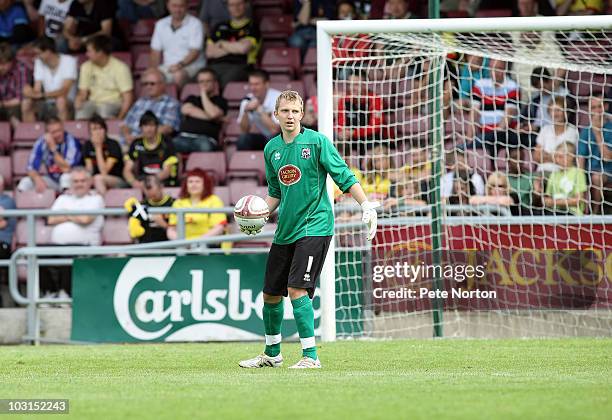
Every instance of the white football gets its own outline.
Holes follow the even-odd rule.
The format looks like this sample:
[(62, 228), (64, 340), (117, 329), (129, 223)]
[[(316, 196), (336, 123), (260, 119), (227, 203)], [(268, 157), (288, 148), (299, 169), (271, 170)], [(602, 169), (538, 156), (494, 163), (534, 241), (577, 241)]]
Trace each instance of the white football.
[(241, 198), (236, 204), (234, 210), (234, 217), (243, 232), (253, 234), (259, 232), (267, 222), (270, 212), (267, 204), (264, 199), (254, 195), (248, 195)]

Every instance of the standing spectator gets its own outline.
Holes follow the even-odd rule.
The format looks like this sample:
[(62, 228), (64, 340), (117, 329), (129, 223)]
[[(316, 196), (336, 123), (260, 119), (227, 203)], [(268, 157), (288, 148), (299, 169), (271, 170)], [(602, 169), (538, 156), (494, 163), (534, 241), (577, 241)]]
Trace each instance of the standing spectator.
[[(217, 195), (213, 194), (214, 183), (209, 175), (205, 173), (202, 169), (196, 168), (187, 173), (181, 185), (180, 198), (173, 202), (172, 208), (220, 208), (224, 207), (224, 203)], [(195, 239), (204, 237), (222, 235), (224, 232), (227, 221), (227, 216), (223, 213), (189, 213), (185, 215), (185, 233), (186, 239)], [(177, 239), (177, 233), (176, 228), (178, 215), (171, 214), (169, 220), (169, 226), (167, 230), (167, 235), (168, 239), (173, 240)]]
[(15, 126), (19, 123), (21, 109), (20, 104), (23, 98), (23, 91), (26, 85), (30, 83), (32, 77), (31, 72), (23, 62), (15, 59), (15, 55), (11, 47), (8, 43), (0, 43), (0, 121), (4, 120), (9, 121)]
[(155, 175), (168, 186), (176, 186), (178, 182), (178, 160), (172, 142), (164, 137), (158, 130), (159, 126), (159, 122), (155, 114), (150, 111), (146, 111), (140, 119), (140, 127), (142, 131), (142, 137), (133, 141), (125, 158), (123, 174), (126, 181), (134, 188), (142, 188), (141, 178), (147, 175)]
[(75, 57), (57, 53), (54, 39), (43, 37), (36, 41), (34, 48), (37, 57), (34, 64), (34, 86), (26, 85), (23, 92), (24, 99), (21, 104), (23, 121), (28, 122), (33, 122), (37, 120), (38, 113), (38, 120), (44, 120), (52, 115), (56, 115), (63, 121), (70, 120), (70, 109), (76, 93), (77, 61)]
[(156, 23), (153, 35), (151, 39), (151, 55), (150, 66), (159, 68), (164, 74), (168, 82), (173, 82), (181, 87), (195, 76), (196, 72), (205, 65), (205, 58), (202, 51), (204, 36), (202, 23), (195, 17), (187, 13), (187, 0), (168, 0), (167, 7), (170, 15), (160, 20)]
[(71, 168), (81, 164), (82, 157), (80, 142), (73, 136), (64, 130), (63, 122), (55, 117), (51, 117), (47, 120), (45, 129), (46, 133), (35, 142), (29, 158), (27, 169), (28, 175), (20, 180), (17, 188), (20, 192), (34, 189), (38, 192), (42, 192), (47, 188), (51, 188), (59, 192), (70, 187), (70, 172)]
[(114, 23), (116, 8), (116, 2), (107, 0), (73, 0), (64, 23), (63, 32), (63, 41), (60, 48), (61, 52), (82, 52), (91, 38), (98, 36), (104, 36), (108, 37), (111, 47), (109, 51), (114, 49), (119, 51), (122, 47), (120, 30)]
[(118, 142), (108, 137), (107, 132), (106, 120), (95, 114), (89, 121), (90, 140), (86, 142), (83, 148), (83, 155), (86, 169), (93, 175), (93, 181), (96, 191), (102, 195), (106, 194), (107, 188), (118, 188), (128, 186), (122, 177), (123, 171), (123, 157), (121, 148)]
[(87, 40), (87, 57), (90, 59), (81, 66), (78, 85), (79, 91), (75, 101), (76, 120), (90, 119), (94, 114), (98, 114), (104, 118), (115, 118), (124, 119), (133, 101), (133, 84), (131, 72), (127, 65), (111, 55), (111, 42), (108, 37), (100, 35)]
[[(250, 92), (245, 99), (241, 101), (238, 120), (241, 132), (237, 144), (237, 150), (263, 150), (266, 143), (272, 137), (280, 130), (278, 121), (274, 116), (274, 112), (277, 99), (280, 95), (280, 91), (269, 87), (269, 76), (267, 72), (263, 70), (255, 70), (250, 72), (248, 77)], [(252, 133), (251, 130), (254, 126), (258, 131), (258, 133)]]
[(547, 174), (558, 170), (559, 166), (555, 163), (554, 154), (558, 146), (564, 143), (576, 144), (578, 140), (579, 134), (575, 126), (568, 122), (566, 104), (566, 99), (563, 97), (557, 97), (550, 102), (548, 108), (548, 112), (551, 116), (552, 124), (546, 125), (539, 131), (536, 141), (536, 145), (533, 152), (534, 159), (538, 164), (538, 170)]
[(206, 48), (209, 67), (216, 71), (219, 76), (222, 91), (226, 84), (232, 81), (242, 81), (247, 79), (249, 69), (255, 65), (260, 46), (260, 34), (258, 25), (246, 15), (247, 6), (245, 0), (227, 0), (227, 6), (231, 17), (229, 21), (225, 21), (215, 26), (211, 32)]
[(134, 23), (140, 19), (161, 18), (166, 12), (164, 0), (118, 0), (118, 6), (117, 17), (120, 19), (124, 19)]
[(592, 97), (589, 102), (591, 118), (591, 125), (581, 130), (578, 142), (578, 167), (583, 169), (589, 174), (591, 181), (591, 206), (594, 214), (599, 214), (603, 208), (604, 190), (612, 187), (612, 123), (605, 113), (604, 106), (604, 100), (600, 97)]
[[(2, 217), (0, 214), (0, 259), (9, 259), (11, 255), (12, 243), (16, 225), (16, 218), (12, 217)], [(15, 201), (11, 197), (4, 193), (4, 178), (0, 174), (0, 213), (4, 210), (12, 210), (16, 209)], [(0, 268), (0, 285), (7, 279), (7, 268)], [(2, 306), (1, 300), (0, 302), (0, 306)]]
[(180, 127), (180, 134), (173, 140), (177, 152), (184, 153), (203, 151), (212, 151), (219, 148), (219, 135), (222, 127), (224, 114), (226, 115), (228, 107), (227, 101), (219, 95), (219, 86), (216, 73), (208, 68), (202, 68), (197, 75), (197, 81), (201, 91), (199, 96), (191, 95), (187, 98), (181, 109), (183, 120)]
[(294, 0), (294, 21), (295, 29), (292, 35), (288, 38), (288, 43), (290, 47), (300, 48), (302, 60), (309, 48), (316, 48), (316, 22), (319, 20), (330, 20), (335, 18), (336, 8), (334, 2), (319, 0)]
[(7, 42), (13, 46), (18, 47), (32, 40), (35, 35), (30, 26), (29, 18), (23, 5), (12, 0), (0, 0), (0, 42)]
[(166, 231), (168, 227), (169, 214), (150, 214), (146, 211), (150, 208), (171, 207), (174, 201), (172, 197), (164, 192), (162, 182), (154, 175), (147, 175), (143, 181), (143, 189), (144, 199), (137, 205), (138, 201), (135, 197), (131, 197), (125, 202), (124, 206), (130, 215), (128, 226), (130, 237), (134, 239), (137, 243), (143, 243), (163, 241), (167, 240)]
[(55, 39), (62, 36), (64, 24), (73, 0), (39, 0), (38, 14), (39, 16), (39, 36), (46, 36), (50, 38)]
[(128, 144), (141, 135), (139, 123), (142, 115), (147, 111), (151, 111), (156, 115), (160, 122), (160, 133), (168, 136), (179, 130), (180, 120), (180, 103), (174, 98), (166, 94), (166, 85), (164, 76), (160, 70), (156, 68), (150, 68), (142, 76), (140, 82), (143, 87), (143, 92), (140, 97), (132, 106), (127, 114), (121, 129), (124, 137)]
[[(97, 246), (101, 244), (101, 234), (104, 222), (103, 215), (81, 215), (75, 216), (55, 215), (48, 217), (47, 224), (53, 226), (51, 233), (51, 243), (58, 245), (93, 245)], [(104, 200), (99, 194), (92, 190), (92, 180), (88, 171), (82, 166), (71, 168), (70, 175), (70, 191), (64, 193), (57, 197), (50, 210), (59, 211), (86, 210), (98, 210), (104, 208)], [(50, 276), (55, 284), (46, 287), (41, 281), (41, 289), (52, 293), (58, 290), (57, 297), (69, 297), (71, 288), (70, 279), (71, 274), (70, 267), (62, 267), (57, 270), (50, 270)]]
[(361, 151), (365, 150), (366, 142), (378, 139), (379, 140), (384, 136), (383, 129), (383, 102), (381, 97), (370, 92), (366, 80), (366, 74), (362, 71), (357, 71), (348, 77), (348, 95), (340, 98), (338, 102), (338, 123), (336, 129), (336, 135), (339, 141), (344, 142), (344, 146), (349, 146), (358, 147)]

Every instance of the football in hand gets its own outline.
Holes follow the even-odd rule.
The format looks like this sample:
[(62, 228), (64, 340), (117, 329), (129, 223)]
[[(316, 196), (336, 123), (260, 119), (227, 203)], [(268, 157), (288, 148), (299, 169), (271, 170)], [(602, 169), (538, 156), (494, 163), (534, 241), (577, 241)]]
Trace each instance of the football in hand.
[(248, 195), (241, 198), (236, 204), (234, 210), (234, 216), (236, 221), (240, 227), (241, 231), (247, 234), (254, 234), (259, 233), (267, 221), (270, 213), (268, 206), (264, 199), (254, 195)]

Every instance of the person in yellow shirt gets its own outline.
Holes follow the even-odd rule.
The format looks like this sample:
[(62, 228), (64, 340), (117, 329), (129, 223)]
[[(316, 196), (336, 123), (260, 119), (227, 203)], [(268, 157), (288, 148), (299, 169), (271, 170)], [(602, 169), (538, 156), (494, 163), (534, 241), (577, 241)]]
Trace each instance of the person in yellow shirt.
[(604, 0), (557, 0), (555, 1), (557, 16), (570, 15), (584, 15), (599, 14), (604, 11)]
[[(201, 168), (195, 168), (187, 173), (185, 178), (182, 183), (179, 198), (173, 204), (172, 208), (220, 208), (224, 207), (223, 201), (216, 195), (212, 194), (214, 186), (212, 179)], [(187, 213), (185, 216), (185, 233), (186, 239), (193, 239), (211, 236), (223, 235), (227, 221), (227, 216), (223, 213)], [(169, 218), (167, 233), (168, 239), (175, 240), (178, 236), (176, 227), (177, 223), (177, 214), (171, 214)]]

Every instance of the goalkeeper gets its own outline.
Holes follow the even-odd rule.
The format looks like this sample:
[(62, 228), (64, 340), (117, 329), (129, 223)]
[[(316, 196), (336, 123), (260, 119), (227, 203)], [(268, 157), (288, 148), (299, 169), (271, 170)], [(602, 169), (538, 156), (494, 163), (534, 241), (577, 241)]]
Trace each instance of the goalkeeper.
[(265, 200), (271, 212), (278, 208), (278, 224), (267, 262), (263, 292), (264, 301), (263, 314), (266, 345), (263, 353), (252, 359), (241, 361), (239, 365), (245, 368), (280, 367), (284, 361), (280, 352), (281, 330), (284, 310), (282, 297), (289, 295), (302, 349), (302, 358), (290, 368), (320, 368), (321, 364), (317, 356), (314, 333), (314, 314), (312, 301), (317, 279), (320, 274), (334, 230), (333, 212), (326, 188), (326, 178), (328, 174), (343, 192), (349, 192), (361, 206), (363, 222), (368, 225), (368, 240), (372, 239), (376, 232), (378, 203), (368, 201), (362, 187), (330, 141), (318, 132), (302, 127), (303, 101), (299, 94), (293, 91), (283, 91), (277, 99), (274, 114), (280, 123), (281, 133), (270, 140), (264, 148), (268, 195)]

